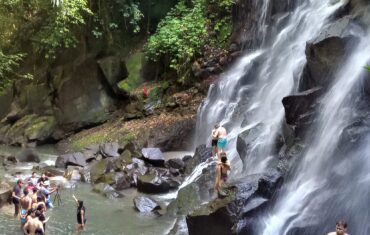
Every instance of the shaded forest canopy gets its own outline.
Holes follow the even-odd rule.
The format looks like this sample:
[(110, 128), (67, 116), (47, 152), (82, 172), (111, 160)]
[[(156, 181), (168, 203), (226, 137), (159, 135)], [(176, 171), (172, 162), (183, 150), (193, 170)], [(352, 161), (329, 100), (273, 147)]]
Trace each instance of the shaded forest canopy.
[(147, 59), (153, 61), (160, 61), (168, 70), (172, 70), (177, 77), (186, 76), (189, 71), (191, 63), (200, 55), (203, 47), (207, 44), (215, 47), (222, 48), (226, 45), (232, 29), (231, 22), (231, 10), (234, 0), (156, 0), (65, 0), (61, 1), (51, 0), (3, 0), (0, 4), (0, 55), (0, 90), (4, 90), (8, 86), (16, 79), (37, 79), (33, 74), (38, 67), (46, 66), (55, 63), (60, 55), (68, 53), (72, 55), (93, 53), (97, 54), (101, 53), (108, 54), (114, 52), (128, 53), (133, 49), (145, 44), (144, 51)]

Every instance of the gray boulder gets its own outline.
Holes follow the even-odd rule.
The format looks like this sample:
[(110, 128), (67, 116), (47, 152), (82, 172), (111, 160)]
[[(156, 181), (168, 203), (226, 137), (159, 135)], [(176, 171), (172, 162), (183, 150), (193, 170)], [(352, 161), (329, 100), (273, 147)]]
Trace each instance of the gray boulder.
[(27, 149), (29, 148), (25, 149), (16, 154), (16, 159), (20, 162), (35, 162), (39, 163), (40, 161), (40, 159), (37, 153), (31, 149)]
[(145, 161), (155, 166), (164, 166), (165, 159), (160, 149), (158, 148), (143, 148), (141, 151), (142, 154)]
[(151, 212), (155, 210), (161, 209), (157, 202), (156, 202), (152, 199), (148, 197), (140, 196), (136, 196), (134, 199), (134, 203), (135, 207), (139, 212), (146, 213)]
[(183, 160), (181, 159), (171, 159), (167, 161), (166, 164), (167, 167), (177, 169), (181, 169), (185, 167), (185, 164)]
[(116, 143), (107, 143), (100, 145), (100, 153), (101, 153), (103, 157), (118, 157), (120, 156), (119, 151), (119, 144), (115, 142)]

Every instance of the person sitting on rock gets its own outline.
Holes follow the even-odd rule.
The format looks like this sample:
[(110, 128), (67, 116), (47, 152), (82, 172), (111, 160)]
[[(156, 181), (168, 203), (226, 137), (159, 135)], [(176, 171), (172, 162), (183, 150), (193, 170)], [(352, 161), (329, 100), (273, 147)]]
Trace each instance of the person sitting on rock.
[(218, 162), (216, 169), (215, 191), (216, 192), (217, 192), (218, 197), (224, 196), (220, 193), (220, 190), (223, 184), (227, 182), (228, 178), (228, 171), (232, 170), (231, 169), (230, 163), (229, 163), (225, 152), (222, 152), (221, 155), (221, 162)]
[(345, 232), (347, 232), (347, 225), (346, 221), (342, 220), (340, 220), (336, 222), (336, 230), (337, 231), (328, 233), (328, 235), (349, 235)]
[(217, 150), (218, 160), (221, 160), (221, 153), (224, 152), (225, 146), (226, 148), (227, 141), (226, 136), (227, 138), (227, 132), (225, 128), (221, 126), (219, 126), (213, 134), (212, 137), (216, 139), (216, 138), (218, 139), (217, 144)]

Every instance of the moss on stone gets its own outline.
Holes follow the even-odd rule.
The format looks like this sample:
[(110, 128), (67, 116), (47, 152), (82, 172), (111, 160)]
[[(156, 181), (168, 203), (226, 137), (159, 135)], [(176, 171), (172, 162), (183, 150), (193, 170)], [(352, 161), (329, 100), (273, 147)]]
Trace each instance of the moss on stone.
[(122, 90), (126, 92), (130, 92), (140, 85), (142, 81), (140, 73), (142, 65), (142, 53), (140, 52), (136, 52), (129, 57), (126, 63), (127, 70), (129, 74), (127, 78), (128, 79), (123, 80), (118, 83), (118, 87)]

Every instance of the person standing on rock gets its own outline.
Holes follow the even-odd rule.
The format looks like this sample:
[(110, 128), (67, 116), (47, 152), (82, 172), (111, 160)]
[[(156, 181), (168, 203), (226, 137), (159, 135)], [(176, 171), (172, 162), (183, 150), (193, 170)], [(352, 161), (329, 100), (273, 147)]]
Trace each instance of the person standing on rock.
[(211, 143), (213, 156), (215, 156), (217, 153), (217, 145), (218, 139), (216, 135), (216, 132), (219, 127), (219, 125), (217, 122), (214, 126), (214, 128), (212, 130), (212, 139)]
[(226, 136), (227, 138), (227, 132), (225, 128), (221, 126), (218, 126), (218, 127), (215, 132), (214, 132), (212, 136), (214, 139), (218, 139), (217, 144), (217, 150), (218, 160), (221, 160), (221, 153), (224, 152), (225, 146), (226, 148), (227, 141)]
[(347, 225), (346, 221), (342, 220), (340, 220), (336, 222), (336, 230), (337, 231), (328, 233), (328, 235), (349, 235), (345, 232), (347, 232)]
[(13, 189), (12, 194), (12, 201), (15, 207), (15, 210), (14, 217), (17, 217), (19, 214), (20, 207), (21, 193), (23, 182), (21, 179), (19, 179)]
[(218, 197), (220, 197), (225, 196), (220, 193), (220, 190), (223, 184), (227, 182), (228, 178), (228, 171), (232, 170), (230, 164), (228, 160), (225, 152), (222, 152), (221, 155), (221, 162), (218, 162), (217, 166), (216, 167), (216, 171), (215, 190), (216, 194), (217, 192)]

